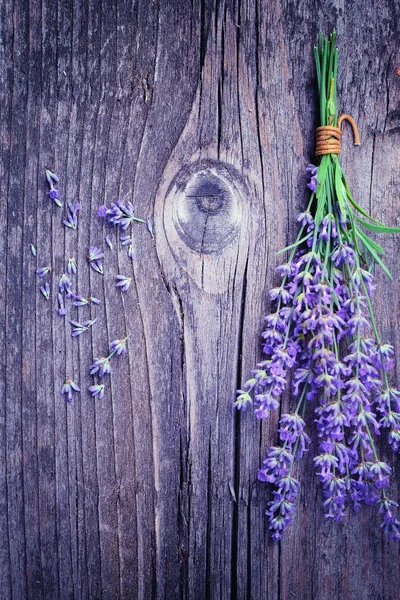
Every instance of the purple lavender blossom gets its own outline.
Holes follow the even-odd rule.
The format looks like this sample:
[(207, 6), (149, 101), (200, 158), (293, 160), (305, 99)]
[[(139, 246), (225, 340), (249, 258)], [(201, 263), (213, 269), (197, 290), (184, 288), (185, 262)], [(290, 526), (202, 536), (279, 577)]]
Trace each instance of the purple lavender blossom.
[(63, 205), (61, 201), (59, 199), (60, 195), (60, 191), (56, 188), (55, 184), (59, 182), (59, 179), (56, 174), (52, 173), (50, 170), (46, 169), (46, 178), (48, 183), (50, 187), (50, 189), (48, 193), (49, 197), (55, 202), (57, 206), (61, 208)]
[(74, 298), (73, 305), (77, 307), (88, 305), (92, 303), (97, 305), (100, 304), (100, 300), (92, 296), (87, 298), (81, 297), (83, 296), (76, 295)]
[[(391, 470), (386, 463), (378, 459), (373, 437), (387, 429), (389, 442), (395, 451), (400, 451), (400, 392), (389, 386), (387, 372), (394, 367), (394, 347), (379, 340), (369, 299), (374, 287), (372, 274), (360, 267), (360, 258), (347, 231), (349, 220), (342, 207), (334, 205), (316, 222), (308, 209), (297, 217), (301, 227), (298, 239), (307, 242), (307, 248), (294, 244), (289, 261), (277, 269), (282, 279), (281, 285), (271, 290), (269, 296), (274, 305), (272, 312), (265, 317), (266, 326), (262, 335), (264, 358), (251, 373), (251, 377), (237, 393), (235, 407), (242, 411), (252, 404), (256, 418), (263, 419), (280, 406), (280, 399), (287, 386), (289, 370), (293, 369), (292, 393), (297, 405), (294, 411), (281, 415), (278, 429), (281, 446), (273, 446), (268, 451), (257, 478), (275, 485), (274, 498), (268, 505), (267, 515), (274, 539), (279, 539), (292, 520), (299, 483), (294, 477), (295, 462), (306, 452), (310, 442), (302, 415), (310, 401), (314, 406), (316, 431), (319, 441), (319, 453), (314, 459), (316, 472), (322, 484), (326, 517), (342, 521), (350, 503), (357, 511), (362, 504), (377, 505), (383, 520), (381, 528), (393, 539), (400, 539), (400, 523), (395, 515), (397, 504), (386, 496)], [(316, 180), (308, 185), (315, 195), (317, 187), (317, 169), (311, 164), (306, 171)]]
[(98, 385), (93, 385), (88, 388), (93, 398), (97, 396), (100, 400), (101, 399), (104, 397), (104, 391), (105, 387), (104, 384), (96, 384)]
[(36, 257), (37, 253), (36, 248), (33, 244), (30, 244), (30, 246), (31, 252), (34, 257)]
[(104, 274), (102, 265), (101, 260), (104, 256), (104, 254), (101, 249), (91, 246), (89, 249), (88, 255), (88, 259), (91, 267), (97, 272), (101, 274)]
[(124, 276), (125, 275), (117, 275), (116, 279), (117, 277), (118, 282), (116, 285), (116, 287), (121, 287), (121, 290), (125, 292), (126, 291), (129, 289), (131, 282), (132, 278)]
[(308, 175), (309, 175), (310, 179), (309, 183), (307, 185), (308, 188), (315, 194), (317, 190), (318, 180), (317, 182), (318, 169), (315, 165), (309, 164), (306, 169)]
[(106, 219), (109, 222), (120, 227), (122, 230), (126, 230), (133, 221), (145, 223), (143, 219), (134, 216), (134, 210), (133, 206), (129, 201), (125, 204), (119, 201), (110, 204), (110, 209), (105, 205), (100, 206), (98, 210), (99, 216)]
[(128, 235), (124, 235), (120, 236), (120, 240), (123, 247), (124, 246), (132, 243), (132, 238)]
[(132, 260), (134, 260), (136, 258), (136, 254), (133, 248), (133, 246), (131, 243), (128, 248), (128, 257)]
[(40, 287), (40, 291), (47, 301), (49, 299), (50, 295), (50, 286), (48, 282), (45, 282), (44, 286)]
[(103, 375), (111, 373), (110, 355), (109, 357), (105, 357), (95, 358), (94, 362), (91, 366), (89, 371), (90, 371), (91, 376), (97, 373), (101, 378)]
[(82, 324), (76, 321), (70, 320), (70, 324), (72, 325), (72, 329), (71, 333), (72, 337), (76, 337), (80, 335), (87, 330), (98, 320), (96, 319), (93, 320), (88, 320), (83, 322)]
[(73, 400), (73, 396), (74, 392), (80, 392), (80, 388), (79, 387), (72, 379), (68, 378), (63, 386), (61, 390), (61, 394), (67, 396), (67, 401), (70, 402)]
[(64, 220), (63, 223), (68, 228), (76, 230), (77, 229), (78, 221), (78, 213), (80, 209), (80, 203), (76, 203), (74, 204), (70, 202), (68, 204), (68, 209), (67, 220)]
[(71, 291), (72, 283), (68, 276), (64, 273), (61, 277), (58, 284), (60, 292), (66, 292), (67, 296), (71, 294)]
[(112, 354), (116, 353), (118, 357), (122, 354), (125, 354), (127, 349), (126, 350), (127, 337), (124, 337), (126, 338), (114, 340), (110, 345), (110, 351)]
[(110, 235), (106, 235), (105, 237), (105, 241), (107, 245), (110, 249), (111, 250), (113, 249), (113, 245), (111, 240), (109, 236)]
[(77, 268), (76, 259), (74, 258), (70, 258), (68, 259), (67, 268), (67, 273), (71, 275), (72, 274), (76, 275), (77, 273)]
[(46, 266), (39, 268), (36, 270), (36, 274), (41, 278), (45, 277), (51, 270), (51, 266)]
[(58, 307), (57, 312), (60, 316), (64, 316), (67, 314), (67, 310), (64, 303), (64, 299), (61, 293), (57, 293), (59, 294), (57, 295), (59, 308)]

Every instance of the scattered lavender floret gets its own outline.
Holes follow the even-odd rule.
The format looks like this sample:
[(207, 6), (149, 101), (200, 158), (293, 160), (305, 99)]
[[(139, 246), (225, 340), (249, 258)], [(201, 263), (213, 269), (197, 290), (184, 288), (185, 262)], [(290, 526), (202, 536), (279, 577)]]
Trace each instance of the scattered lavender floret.
[(132, 278), (124, 276), (125, 275), (117, 275), (118, 282), (116, 285), (116, 287), (121, 287), (121, 290), (125, 292), (126, 291), (129, 289), (131, 282)]
[(99, 396), (97, 397), (101, 400), (104, 396), (104, 388), (105, 388), (104, 384), (99, 384), (91, 386), (88, 388), (92, 396), (93, 397)]
[(105, 237), (105, 241), (107, 245), (110, 249), (111, 250), (113, 249), (113, 245), (111, 240), (109, 236), (110, 235), (106, 235)]
[(34, 257), (36, 257), (37, 253), (36, 248), (33, 244), (30, 244), (30, 246), (31, 252)]
[(60, 292), (66, 292), (67, 296), (71, 296), (71, 291), (72, 283), (68, 276), (64, 273), (61, 277), (58, 284)]
[(104, 374), (108, 374), (112, 372), (111, 371), (110, 356), (106, 357), (95, 358), (94, 362), (91, 366), (89, 371), (91, 375), (93, 375), (97, 373), (101, 378)]
[(131, 243), (128, 248), (128, 257), (132, 260), (134, 260), (136, 258), (136, 254), (133, 248), (133, 246)]
[(152, 239), (154, 239), (153, 224), (152, 220), (149, 216), (146, 220), (147, 229), (151, 235)]
[(80, 209), (80, 203), (76, 203), (74, 204), (69, 202), (68, 205), (68, 211), (67, 220), (64, 220), (63, 223), (68, 228), (76, 230), (77, 229), (78, 221), (78, 213)]
[(120, 240), (123, 247), (124, 246), (132, 243), (132, 240), (130, 236), (128, 235), (122, 235), (124, 236), (120, 236)]
[(59, 179), (56, 174), (51, 172), (50, 170), (46, 169), (46, 178), (48, 183), (50, 187), (50, 189), (48, 193), (49, 197), (55, 202), (57, 206), (61, 208), (63, 205), (62, 203), (59, 199), (60, 195), (60, 191), (56, 188), (55, 184), (59, 182)]
[(98, 247), (91, 246), (89, 249), (88, 255), (88, 259), (91, 267), (97, 272), (101, 274), (104, 274), (102, 265), (101, 260), (104, 256), (104, 254), (101, 249), (97, 248)]
[(72, 274), (76, 275), (77, 273), (77, 268), (76, 259), (74, 258), (70, 258), (68, 259), (67, 268), (67, 273), (71, 275)]
[(134, 216), (134, 210), (133, 206), (129, 201), (125, 204), (119, 201), (110, 204), (110, 209), (105, 205), (100, 206), (98, 210), (98, 215), (114, 225), (118, 225), (122, 230), (126, 230), (133, 221), (145, 223), (143, 219)]
[(41, 278), (45, 277), (51, 270), (51, 266), (46, 266), (39, 268), (36, 270), (36, 274)]
[(58, 293), (57, 297), (58, 299), (59, 309), (58, 307), (57, 312), (60, 316), (64, 316), (67, 314), (67, 310), (64, 303), (64, 299), (61, 293)]
[(88, 305), (91, 303), (96, 304), (96, 305), (100, 304), (100, 300), (92, 296), (87, 298), (81, 297), (83, 296), (76, 295), (74, 298), (73, 305), (77, 307), (81, 306)]
[(127, 349), (126, 350), (127, 337), (124, 337), (126, 338), (114, 340), (110, 345), (110, 351), (112, 354), (115, 353), (118, 355), (125, 354)]
[(44, 286), (40, 287), (40, 291), (44, 297), (48, 300), (50, 296), (50, 287), (48, 282), (45, 282)]
[(73, 400), (73, 396), (74, 392), (80, 392), (80, 388), (79, 387), (72, 379), (68, 378), (67, 377), (66, 381), (61, 390), (61, 394), (67, 396), (67, 401), (70, 402)]
[(98, 319), (96, 319), (92, 320), (84, 321), (82, 324), (76, 321), (70, 320), (70, 322), (72, 326), (72, 331), (71, 333), (72, 337), (76, 337), (82, 334), (83, 332), (88, 330), (97, 320)]

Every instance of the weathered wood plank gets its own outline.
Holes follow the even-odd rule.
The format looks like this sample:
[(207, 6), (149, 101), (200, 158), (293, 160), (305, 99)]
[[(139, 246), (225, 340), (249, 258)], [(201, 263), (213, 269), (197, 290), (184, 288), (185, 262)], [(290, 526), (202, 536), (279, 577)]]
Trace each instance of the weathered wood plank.
[[(265, 292), (275, 284), (276, 250), (295, 238), (295, 216), (306, 200), (304, 169), (313, 155), (316, 92), (312, 48), (319, 29), (337, 29), (340, 52), (339, 106), (357, 118), (363, 145), (354, 151), (346, 135), (342, 160), (355, 196), (378, 218), (399, 225), (400, 79), (394, 72), (399, 63), (400, 6), (391, 0), (375, 3), (255, 1), (143, 2), (139, 0), (30, 2), (17, 0), (0, 5), (0, 192), (0, 220), (5, 235), (0, 236), (0, 281), (3, 375), (0, 379), (0, 526), (4, 542), (0, 548), (0, 586), (3, 598), (146, 598), (395, 599), (399, 593), (398, 548), (380, 536), (376, 514), (367, 510), (339, 525), (324, 521), (321, 492), (313, 472), (311, 456), (303, 459), (298, 472), (303, 484), (295, 521), (280, 546), (269, 541), (264, 512), (271, 491), (255, 478), (267, 445), (275, 440), (276, 417), (261, 427), (250, 414), (237, 414), (231, 409), (235, 391), (260, 356), (261, 319), (270, 306)], [(399, 239), (386, 238), (387, 262), (396, 277), (391, 285), (378, 273), (375, 303), (382, 335), (400, 354), (398, 258)], [(102, 305), (70, 310), (69, 318), (98, 317), (94, 328), (77, 339), (71, 339), (70, 324), (54, 311), (58, 280), (71, 256), (79, 262), (73, 290), (100, 298)], [(115, 232), (98, 220), (97, 206), (117, 199), (133, 202), (138, 216), (154, 218), (155, 240), (142, 224), (132, 228), (136, 260), (130, 261)], [(88, 371), (94, 357), (104, 354), (112, 340), (129, 334), (128, 355), (114, 360), (103, 401), (91, 398), (86, 389), (94, 382)], [(62, 228), (63, 212), (48, 200), (43, 167), (54, 168), (61, 179), (62, 200), (81, 203), (79, 231)], [(105, 249), (105, 273), (102, 277), (87, 266), (88, 245), (103, 246), (106, 231), (113, 238), (114, 250)], [(40, 297), (35, 268), (52, 264), (52, 299)], [(70, 405), (59, 394), (68, 375), (81, 385), (81, 392)], [(396, 460), (382, 442), (381, 450), (394, 468), (393, 496), (400, 498), (400, 483)], [(117, 272), (134, 278), (126, 295), (114, 287)], [(28, 253), (31, 241), (38, 247), (37, 262)]]

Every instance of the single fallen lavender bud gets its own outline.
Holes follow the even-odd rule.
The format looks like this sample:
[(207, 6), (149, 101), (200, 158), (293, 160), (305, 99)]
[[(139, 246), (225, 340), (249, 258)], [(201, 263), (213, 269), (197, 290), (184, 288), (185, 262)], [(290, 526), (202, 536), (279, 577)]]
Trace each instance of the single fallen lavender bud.
[(36, 248), (33, 244), (30, 244), (30, 246), (31, 252), (34, 257), (36, 257), (37, 253)]
[(73, 305), (77, 307), (81, 306), (88, 305), (91, 303), (98, 305), (100, 304), (100, 300), (94, 297), (91, 297), (85, 298), (81, 296), (75, 295), (74, 298)]
[(61, 390), (61, 394), (67, 396), (67, 401), (70, 402), (73, 400), (73, 396), (74, 392), (80, 392), (80, 388), (79, 387), (72, 379), (68, 378), (63, 386)]
[(154, 239), (153, 224), (152, 220), (149, 216), (146, 220), (147, 229), (151, 235), (152, 239)]
[(58, 190), (54, 184), (59, 182), (59, 179), (56, 174), (52, 173), (50, 170), (46, 169), (46, 178), (48, 183), (50, 187), (50, 189), (48, 193), (49, 197), (54, 201), (57, 206), (61, 208), (63, 205), (61, 201), (59, 199), (60, 195), (60, 191)]
[(67, 310), (64, 304), (64, 299), (61, 293), (58, 293), (57, 295), (59, 307), (57, 310), (57, 312), (60, 316), (64, 316), (67, 314)]
[(71, 333), (72, 337), (76, 337), (82, 334), (83, 332), (88, 330), (97, 320), (98, 319), (96, 319), (92, 320), (84, 321), (82, 324), (76, 321), (70, 320), (70, 324), (73, 326), (72, 329)]
[(103, 384), (99, 384), (91, 386), (88, 388), (93, 398), (97, 396), (100, 400), (101, 399), (104, 397), (104, 391), (105, 385)]
[(76, 275), (77, 273), (77, 268), (76, 259), (74, 258), (70, 258), (68, 259), (67, 268), (67, 273), (71, 275), (72, 274)]
[(60, 292), (66, 292), (67, 295), (71, 295), (71, 291), (72, 283), (68, 276), (64, 273), (61, 277), (58, 284)]
[(124, 246), (132, 243), (132, 240), (130, 236), (128, 235), (122, 235), (124, 236), (120, 236), (120, 240), (123, 247)]
[(136, 258), (136, 254), (133, 248), (133, 246), (131, 243), (128, 248), (128, 257), (132, 260), (134, 260)]
[(50, 296), (50, 287), (48, 282), (45, 282), (44, 286), (40, 287), (40, 291), (44, 297), (48, 300)]
[(109, 236), (110, 235), (106, 235), (105, 237), (105, 241), (107, 245), (110, 249), (111, 250), (113, 249), (113, 245), (111, 240)]
[(41, 278), (45, 277), (51, 270), (51, 266), (46, 266), (39, 268), (36, 270), (36, 274)]
[(123, 292), (124, 290), (124, 292), (128, 290), (130, 286), (132, 278), (124, 276), (125, 275), (117, 275), (118, 282), (116, 285), (116, 287), (120, 287)]
[(104, 254), (101, 249), (91, 246), (89, 249), (88, 255), (88, 259), (91, 267), (97, 272), (101, 274), (104, 274), (102, 265), (101, 260), (104, 256)]
[(78, 213), (80, 209), (80, 203), (77, 203), (73, 204), (69, 202), (68, 205), (68, 209), (67, 220), (64, 220), (63, 223), (68, 228), (76, 230), (77, 229), (78, 221)]

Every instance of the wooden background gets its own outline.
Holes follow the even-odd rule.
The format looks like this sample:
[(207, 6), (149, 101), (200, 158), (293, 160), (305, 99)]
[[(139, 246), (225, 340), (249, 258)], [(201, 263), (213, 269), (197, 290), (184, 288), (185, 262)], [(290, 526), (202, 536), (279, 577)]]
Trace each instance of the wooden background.
[[(276, 283), (277, 250), (296, 237), (295, 215), (306, 205), (305, 167), (313, 157), (316, 97), (313, 46), (320, 28), (327, 34), (336, 27), (340, 52), (339, 106), (358, 121), (363, 146), (355, 150), (346, 131), (342, 161), (356, 199), (377, 218), (399, 226), (400, 186), (400, 77), (394, 72), (400, 64), (400, 4), (394, 0), (284, 0), (181, 0), (3, 0), (0, 6), (0, 223), (0, 283), (2, 375), (0, 385), (0, 587), (2, 599), (249, 599), (386, 600), (399, 598), (399, 547), (383, 538), (375, 510), (366, 509), (339, 525), (323, 519), (322, 494), (313, 472), (311, 453), (302, 460), (298, 473), (303, 483), (296, 519), (281, 544), (271, 543), (264, 513), (271, 490), (255, 478), (266, 447), (275, 440), (275, 418), (261, 427), (251, 413), (237, 415), (232, 408), (235, 392), (260, 356), (260, 335), (269, 303), (265, 292)], [(155, 241), (143, 225), (134, 226), (135, 261), (131, 263), (122, 247), (106, 252), (104, 279), (87, 266), (88, 244), (102, 245), (105, 231), (96, 208), (117, 198), (132, 201), (139, 216), (154, 217)], [(57, 282), (70, 255), (78, 260), (77, 290), (103, 299), (91, 314), (99, 319), (91, 331), (72, 341), (69, 324), (55, 313)], [(395, 278), (392, 285), (378, 272), (375, 304), (383, 339), (394, 344), (399, 358), (399, 237), (382, 240)], [(87, 370), (94, 356), (103, 355), (110, 341), (129, 333), (129, 354), (117, 360), (103, 400), (91, 399), (86, 388), (94, 382)], [(78, 232), (63, 229), (63, 212), (47, 198), (44, 166), (54, 169), (61, 179), (62, 201), (80, 201), (82, 207)], [(48, 302), (40, 295), (36, 267), (52, 264), (52, 299)], [(70, 405), (59, 395), (66, 376), (71, 376), (83, 389)], [(380, 450), (394, 468), (393, 497), (400, 499), (399, 462), (382, 442)], [(122, 272), (135, 278), (127, 294), (115, 290), (115, 275)], [(30, 254), (29, 243), (37, 244), (38, 262)]]

